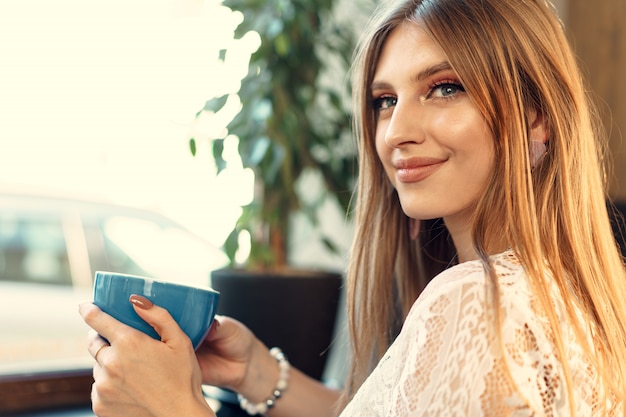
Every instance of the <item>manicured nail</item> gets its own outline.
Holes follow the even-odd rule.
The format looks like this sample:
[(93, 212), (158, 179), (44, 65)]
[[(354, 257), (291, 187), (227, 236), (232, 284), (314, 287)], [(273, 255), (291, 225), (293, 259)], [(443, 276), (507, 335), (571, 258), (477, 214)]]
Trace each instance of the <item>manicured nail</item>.
[(210, 329), (206, 338), (206, 340), (212, 340), (216, 337), (215, 334), (220, 326), (221, 324), (220, 320), (216, 317), (215, 317), (211, 325)]
[(150, 309), (153, 305), (153, 304), (150, 300), (145, 297), (138, 295), (134, 294), (129, 297), (129, 301), (135, 305), (136, 306), (142, 309)]

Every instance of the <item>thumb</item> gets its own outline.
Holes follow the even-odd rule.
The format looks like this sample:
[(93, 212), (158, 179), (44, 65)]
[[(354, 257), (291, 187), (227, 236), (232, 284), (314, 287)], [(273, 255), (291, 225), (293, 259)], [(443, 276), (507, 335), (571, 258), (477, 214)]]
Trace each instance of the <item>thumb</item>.
[(133, 305), (135, 312), (155, 330), (160, 337), (161, 341), (171, 346), (177, 345), (182, 341), (189, 340), (177, 323), (166, 309), (155, 305), (147, 298), (140, 295), (134, 294), (130, 296), (129, 300)]

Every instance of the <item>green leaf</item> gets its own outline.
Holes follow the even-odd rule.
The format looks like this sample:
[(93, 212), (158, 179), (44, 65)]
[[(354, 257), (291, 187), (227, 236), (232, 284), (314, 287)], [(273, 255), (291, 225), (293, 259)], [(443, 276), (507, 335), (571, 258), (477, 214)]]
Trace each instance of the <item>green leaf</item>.
[(288, 55), (290, 48), (290, 41), (288, 37), (283, 33), (281, 33), (275, 38), (274, 42), (274, 46), (276, 53), (280, 56), (284, 56)]
[(269, 23), (267, 27), (266, 34), (269, 38), (272, 38), (277, 36), (281, 33), (282, 33), (284, 29), (284, 25), (282, 20), (277, 18), (272, 18)]
[(234, 228), (226, 239), (223, 245), (224, 252), (230, 261), (231, 265), (234, 265), (235, 261), (235, 256), (239, 248), (238, 239), (239, 235), (239, 231)]
[(228, 95), (224, 95), (220, 97), (215, 97), (206, 101), (205, 105), (203, 110), (207, 111), (218, 112), (225, 104), (228, 98)]
[(327, 238), (323, 237), (322, 240), (323, 245), (331, 252), (334, 253), (339, 253), (339, 249), (332, 241)]
[[(274, 182), (276, 178), (279, 173), (285, 157), (286, 152), (284, 147), (276, 144), (273, 148), (272, 160), (270, 166), (266, 170), (263, 175), (264, 179), (269, 183)], [(284, 190), (281, 192), (286, 192), (289, 190)]]
[(191, 138), (189, 141), (189, 145), (192, 156), (196, 156), (196, 151), (197, 151), (195, 138)]
[[(244, 162), (248, 166), (255, 166), (260, 164), (260, 163), (265, 157), (271, 145), (270, 139), (264, 136), (260, 137), (253, 142), (251, 147), (249, 151), (248, 156)], [(242, 154), (242, 160), (244, 157)], [(244, 152), (241, 153), (245, 154)]]
[(213, 155), (216, 165), (218, 173), (222, 171), (226, 166), (226, 162), (223, 158), (224, 143), (224, 139), (215, 139), (212, 143), (212, 151)]

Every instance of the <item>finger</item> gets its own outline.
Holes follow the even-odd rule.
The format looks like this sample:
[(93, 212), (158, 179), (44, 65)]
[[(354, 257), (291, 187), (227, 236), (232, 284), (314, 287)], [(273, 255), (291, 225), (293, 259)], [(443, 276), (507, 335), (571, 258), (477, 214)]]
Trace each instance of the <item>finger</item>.
[(98, 354), (105, 348), (109, 347), (109, 345), (107, 344), (103, 344), (95, 351), (94, 356), (93, 356), (97, 363), (98, 359)]
[(88, 346), (95, 343), (96, 345), (96, 349), (100, 344), (103, 340), (107, 345), (110, 345), (109, 341), (98, 333), (98, 332), (93, 329), (89, 329), (87, 340), (87, 344)]
[(101, 351), (106, 347), (110, 346), (108, 342), (93, 330), (91, 330), (89, 336), (87, 349), (89, 353), (94, 359), (98, 363), (98, 357)]
[(100, 379), (105, 377), (105, 373), (104, 368), (100, 363), (96, 362), (97, 363), (94, 363), (92, 375), (95, 383), (96, 382), (97, 383)]
[(111, 346), (105, 339), (99, 336), (92, 340), (91, 340), (87, 349), (92, 357), (98, 362), (98, 356), (102, 350)]
[(136, 313), (154, 329), (160, 337), (161, 341), (169, 345), (177, 345), (180, 343), (190, 343), (189, 339), (181, 329), (177, 323), (166, 309), (155, 305), (148, 298), (138, 295), (131, 295), (129, 300), (133, 305)]
[(92, 385), (91, 392), (91, 401), (93, 405), (97, 404), (98, 402), (98, 398), (96, 385), (95, 381)]
[(107, 314), (94, 304), (90, 302), (84, 302), (79, 305), (79, 312), (86, 323), (107, 341), (113, 342), (116, 334), (122, 332), (122, 328), (128, 327), (127, 326)]
[(216, 315), (210, 331), (205, 340), (205, 342), (213, 342), (220, 339), (238, 338), (242, 336), (242, 330), (244, 333), (249, 331), (242, 323), (230, 317), (221, 315)]
[(210, 341), (218, 338), (219, 337), (217, 333), (219, 328), (221, 324), (220, 318), (216, 315), (212, 323), (208, 333), (206, 337), (205, 336), (205, 341)]

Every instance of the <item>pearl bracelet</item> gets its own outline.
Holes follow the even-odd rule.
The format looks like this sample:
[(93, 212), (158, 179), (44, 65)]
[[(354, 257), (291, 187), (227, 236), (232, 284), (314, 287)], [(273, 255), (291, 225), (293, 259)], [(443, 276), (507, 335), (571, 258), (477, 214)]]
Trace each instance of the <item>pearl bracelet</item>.
[(254, 404), (240, 394), (237, 395), (240, 407), (250, 415), (264, 414), (275, 405), (276, 401), (282, 396), (288, 385), (290, 365), (281, 349), (277, 347), (273, 347), (269, 352), (272, 357), (277, 361), (279, 368), (279, 379), (272, 393), (265, 401)]

